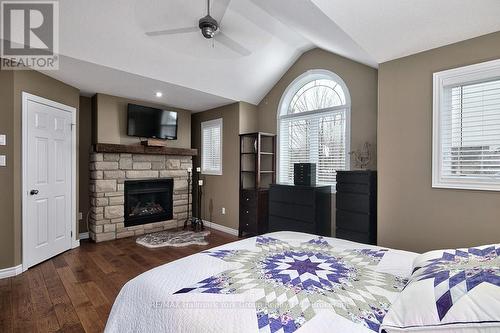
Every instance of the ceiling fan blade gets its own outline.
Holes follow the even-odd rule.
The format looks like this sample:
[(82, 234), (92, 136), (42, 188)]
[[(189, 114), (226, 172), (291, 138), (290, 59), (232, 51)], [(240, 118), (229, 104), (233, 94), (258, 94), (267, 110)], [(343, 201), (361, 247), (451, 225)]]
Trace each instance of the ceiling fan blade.
[(247, 56), (251, 54), (251, 52), (239, 43), (221, 32), (220, 32), (215, 36), (215, 40), (232, 50), (237, 53), (243, 56)]
[(144, 33), (148, 36), (159, 36), (164, 35), (181, 34), (185, 33), (198, 32), (200, 28), (196, 27), (188, 27), (184, 28), (179, 28), (173, 29), (161, 30), (148, 32)]
[(223, 19), (231, 0), (212, 0), (211, 3), (211, 7), (210, 11), (212, 16), (213, 16), (220, 24)]

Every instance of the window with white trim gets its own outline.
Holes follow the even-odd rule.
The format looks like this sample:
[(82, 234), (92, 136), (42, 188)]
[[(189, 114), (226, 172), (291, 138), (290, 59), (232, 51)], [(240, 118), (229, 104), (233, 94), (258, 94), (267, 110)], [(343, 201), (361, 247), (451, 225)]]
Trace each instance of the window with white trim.
[(433, 187), (481, 190), (500, 190), (500, 60), (434, 73), (433, 145)]
[(286, 90), (281, 100), (278, 115), (278, 136), (279, 144), (278, 167), (280, 183), (293, 183), (294, 163), (316, 163), (317, 184), (336, 185), (336, 170), (349, 170), (349, 154), (350, 96), (346, 86), (342, 79), (334, 73), (324, 70), (311, 70), (298, 77)]
[(202, 122), (201, 125), (201, 171), (203, 174), (214, 175), (222, 175), (222, 148), (223, 126), (223, 118)]

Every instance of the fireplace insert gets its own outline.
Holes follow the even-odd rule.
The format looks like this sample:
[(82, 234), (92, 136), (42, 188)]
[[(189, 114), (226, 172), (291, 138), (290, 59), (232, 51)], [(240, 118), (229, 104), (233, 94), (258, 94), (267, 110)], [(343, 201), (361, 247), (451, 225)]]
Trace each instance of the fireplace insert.
[(173, 179), (170, 178), (166, 179), (142, 180), (125, 181), (125, 227), (133, 226), (169, 220), (173, 219)]

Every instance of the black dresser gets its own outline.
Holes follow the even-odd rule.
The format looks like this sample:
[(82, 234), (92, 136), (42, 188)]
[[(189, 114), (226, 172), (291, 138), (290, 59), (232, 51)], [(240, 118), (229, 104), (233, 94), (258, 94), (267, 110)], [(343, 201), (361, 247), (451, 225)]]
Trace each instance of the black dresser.
[(293, 231), (302, 232), (325, 236), (331, 236), (331, 186), (299, 186), (293, 185), (271, 184), (269, 191), (269, 232), (280, 231)]
[(357, 242), (376, 245), (377, 239), (377, 178), (376, 171), (337, 171), (337, 178), (336, 207), (336, 237)]

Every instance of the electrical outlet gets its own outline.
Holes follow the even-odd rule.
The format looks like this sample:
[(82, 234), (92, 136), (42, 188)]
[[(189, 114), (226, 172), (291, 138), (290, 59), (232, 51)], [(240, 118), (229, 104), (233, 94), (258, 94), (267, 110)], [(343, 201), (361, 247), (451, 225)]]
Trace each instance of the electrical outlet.
[(0, 167), (5, 167), (6, 165), (6, 156), (4, 155), (0, 155)]
[(1, 134), (0, 137), (0, 146), (5, 146), (6, 144), (6, 136), (5, 134)]
[(82, 220), (83, 218), (83, 213), (81, 212), (79, 212), (79, 220)]
[(226, 210), (225, 207), (222, 207), (221, 213), (223, 214), (221, 215), (225, 215), (226, 214)]

